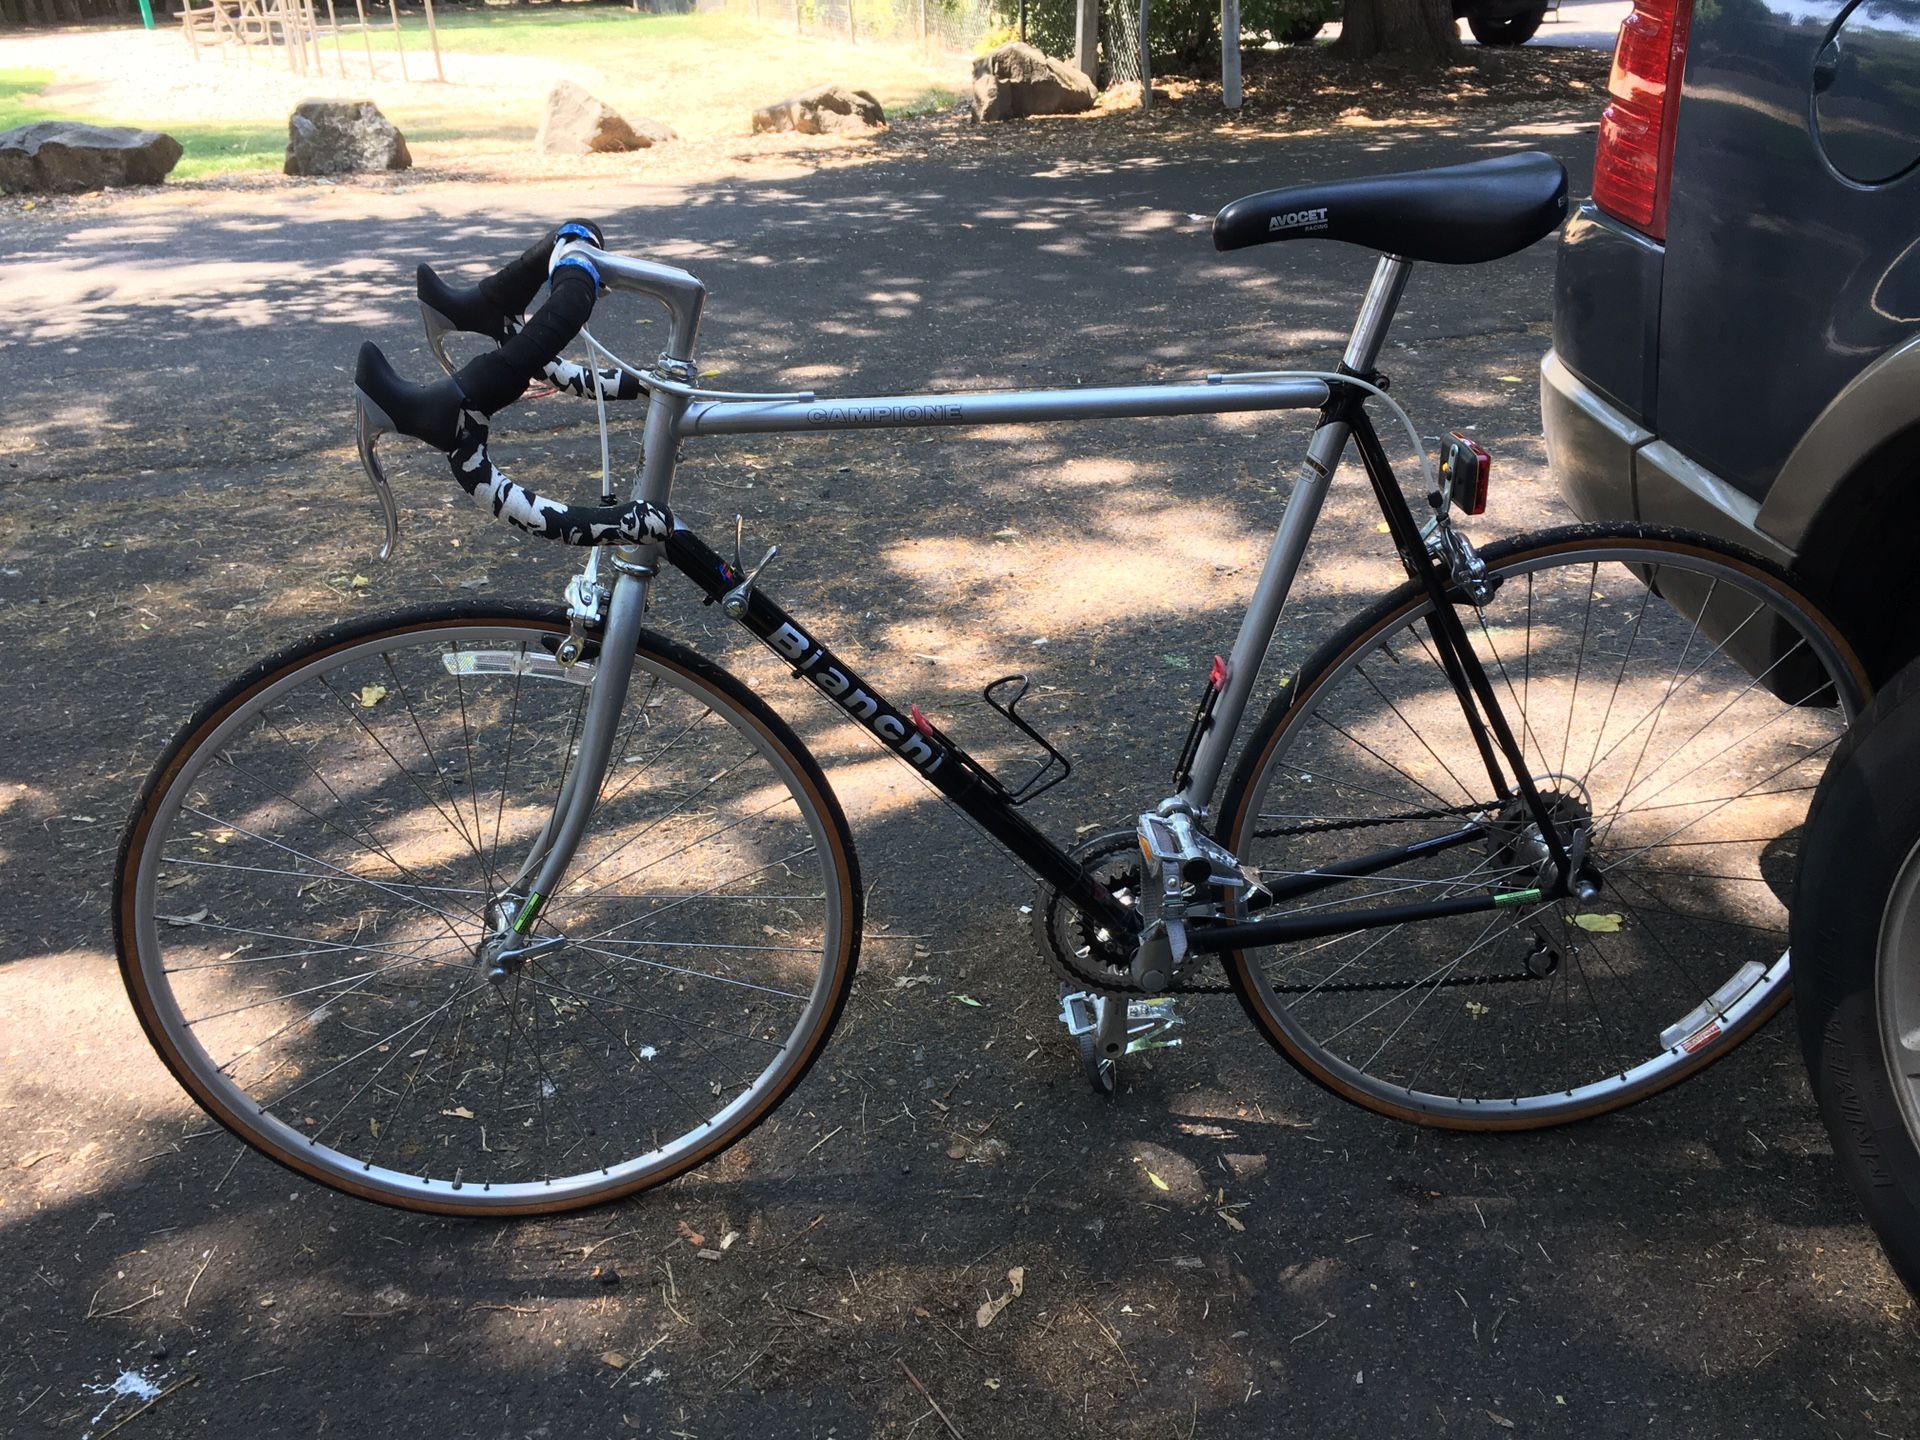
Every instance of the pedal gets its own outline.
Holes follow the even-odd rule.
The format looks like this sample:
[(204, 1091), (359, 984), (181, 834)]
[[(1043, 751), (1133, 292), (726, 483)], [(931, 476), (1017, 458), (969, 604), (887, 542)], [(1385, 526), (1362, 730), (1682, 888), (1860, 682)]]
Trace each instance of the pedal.
[(1098, 1008), (1093, 995), (1083, 991), (1071, 991), (1061, 995), (1061, 1009), (1058, 1018), (1072, 1036), (1076, 1037), (1092, 1033), (1098, 1026)]
[(1171, 814), (1145, 813), (1137, 821), (1138, 842), (1145, 862), (1140, 907), (1147, 921), (1132, 964), (1134, 982), (1151, 994), (1166, 988), (1185, 966), (1189, 953), (1188, 925), (1190, 921), (1237, 921), (1247, 918), (1249, 895), (1257, 884), (1233, 854), (1206, 836), (1187, 812), (1175, 809)]
[(1176, 996), (1165, 995), (1155, 997), (1137, 998), (1130, 1001), (1127, 1008), (1128, 1021), (1126, 1053), (1131, 1054), (1150, 1050), (1179, 1047), (1183, 1042), (1180, 1037), (1167, 1038), (1172, 1031), (1185, 1023), (1178, 1010)]

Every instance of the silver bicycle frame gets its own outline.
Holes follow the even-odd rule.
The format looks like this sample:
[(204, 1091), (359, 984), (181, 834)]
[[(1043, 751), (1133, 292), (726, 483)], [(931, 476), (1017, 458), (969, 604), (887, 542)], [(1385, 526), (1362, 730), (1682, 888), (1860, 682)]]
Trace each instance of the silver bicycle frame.
[[(657, 368), (638, 377), (651, 393), (638, 498), (667, 507), (681, 440), (695, 436), (964, 426), (1329, 408), (1334, 389), (1324, 380), (1299, 376), (1216, 377), (1206, 382), (1069, 389), (816, 398), (727, 397), (697, 388), (693, 360), (706, 290), (699, 280), (683, 269), (579, 246), (568, 248), (593, 262), (609, 290), (654, 298), (669, 312), (669, 342)], [(1347, 422), (1329, 417), (1316, 427), (1228, 658), (1227, 673), (1183, 790), (1167, 803), (1205, 816), (1350, 433)], [(637, 627), (661, 547), (641, 546), (617, 550), (608, 631), (582, 731), (581, 755), (569, 791), (557, 809), (552, 844), (543, 855), (535, 892), (550, 895), (586, 825), (615, 723), (633, 663), (629, 631)], [(1410, 263), (1385, 255), (1378, 262), (1343, 355), (1342, 368), (1359, 376), (1370, 375), (1408, 277)]]

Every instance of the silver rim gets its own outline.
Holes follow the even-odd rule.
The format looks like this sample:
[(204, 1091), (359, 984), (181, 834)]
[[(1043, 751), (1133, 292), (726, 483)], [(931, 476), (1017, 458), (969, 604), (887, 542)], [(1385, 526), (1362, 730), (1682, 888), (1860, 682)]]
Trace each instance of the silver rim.
[(1908, 1137), (1920, 1145), (1920, 847), (1918, 843), (1901, 864), (1884, 911), (1877, 949), (1875, 983), (1882, 1049)]
[(559, 894), (550, 898), (532, 937), (561, 942), (496, 985), (472, 961), (487, 902), (532, 851), (570, 757), (592, 666), (559, 667), (548, 654), (555, 631), (525, 622), (476, 620), (371, 636), (282, 673), (204, 736), (158, 801), (135, 877), (137, 976), (150, 1014), (200, 1098), (256, 1145), (327, 1182), (396, 1202), (445, 1209), (559, 1208), (638, 1188), (722, 1147), (764, 1113), (805, 1065), (845, 980), (850, 948), (835, 834), (789, 755), (719, 693), (642, 651), (594, 822)]
[[(1255, 998), (1298, 1056), (1340, 1090), (1394, 1111), (1478, 1125), (1541, 1125), (1626, 1104), (1736, 1043), (1769, 1012), (1789, 974), (1784, 896), (1796, 834), (1820, 773), (1858, 703), (1847, 668), (1821, 628), (1786, 596), (1711, 553), (1599, 541), (1574, 549), (1514, 555), (1490, 567), (1505, 583), (1486, 608), (1459, 612), (1542, 787), (1587, 824), (1602, 892), (1586, 904), (1567, 900), (1340, 937), (1246, 956)], [(1491, 835), (1356, 886), (1304, 897), (1299, 907), (1387, 903), (1530, 887), (1545, 855), (1524, 826), (1497, 805), (1426, 633), (1424, 602), (1397, 616), (1330, 671), (1292, 712), (1252, 789), (1236, 853), (1276, 875), (1493, 821)], [(1786, 704), (1769, 686), (1798, 701), (1837, 690), (1838, 707)], [(1286, 835), (1329, 820), (1365, 826)], [(1664, 600), (1636, 576), (1653, 575)]]

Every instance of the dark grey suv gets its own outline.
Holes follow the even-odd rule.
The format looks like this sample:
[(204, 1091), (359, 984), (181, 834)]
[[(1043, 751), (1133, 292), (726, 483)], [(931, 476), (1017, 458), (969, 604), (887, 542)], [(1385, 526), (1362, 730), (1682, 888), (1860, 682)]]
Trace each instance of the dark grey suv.
[(1542, 366), (1542, 405), (1551, 464), (1565, 497), (1584, 519), (1634, 518), (1698, 529), (1735, 541), (1788, 566), (1849, 636), (1877, 680), (1920, 652), (1920, 577), (1910, 556), (1920, 525), (1920, 0), (1639, 0), (1621, 30), (1596, 156), (1593, 196), (1566, 225), (1559, 257), (1552, 350)]

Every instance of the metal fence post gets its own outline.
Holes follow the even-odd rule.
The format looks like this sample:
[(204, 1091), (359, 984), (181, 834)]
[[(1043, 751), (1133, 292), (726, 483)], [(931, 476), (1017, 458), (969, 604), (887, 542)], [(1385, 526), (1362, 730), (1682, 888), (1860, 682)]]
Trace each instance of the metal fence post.
[(1098, 86), (1098, 0), (1077, 0), (1077, 19), (1074, 64), (1089, 80)]
[(1138, 37), (1140, 65), (1141, 105), (1143, 110), (1150, 108), (1152, 95), (1152, 75), (1150, 59), (1150, 37), (1149, 20), (1150, 0), (1140, 0), (1139, 13), (1139, 33)]
[(1241, 29), (1239, 0), (1221, 0), (1221, 58), (1223, 107), (1236, 111), (1242, 104), (1241, 69)]

